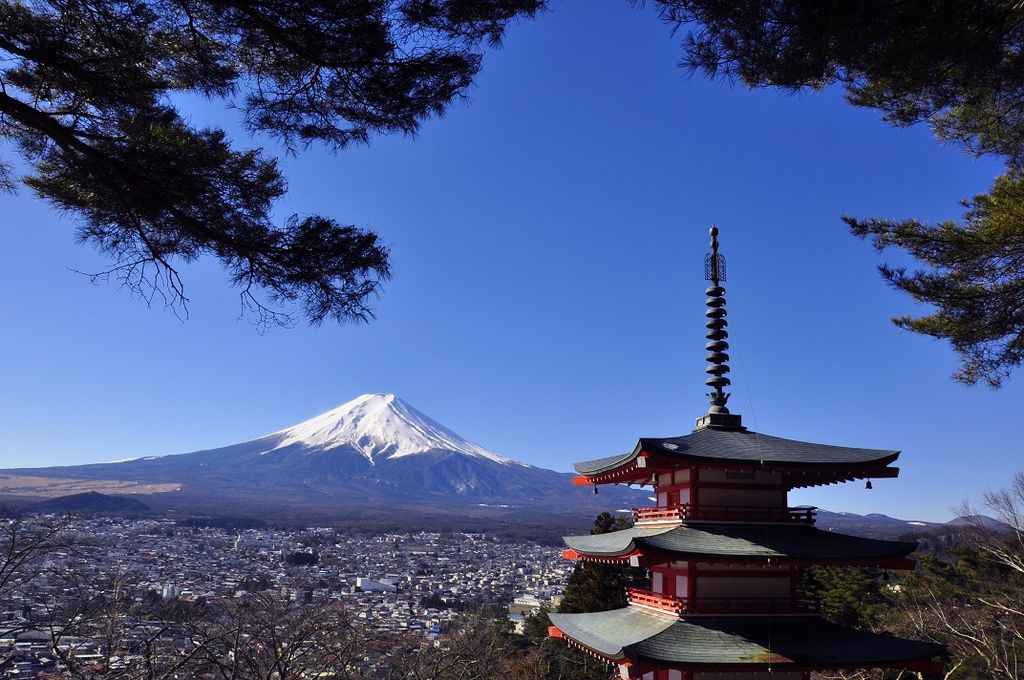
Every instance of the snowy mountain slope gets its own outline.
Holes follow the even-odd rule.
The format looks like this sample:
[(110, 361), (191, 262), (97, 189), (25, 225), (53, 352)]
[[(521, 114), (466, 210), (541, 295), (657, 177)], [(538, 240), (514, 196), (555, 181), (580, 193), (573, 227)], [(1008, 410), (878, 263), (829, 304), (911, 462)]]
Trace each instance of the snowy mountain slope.
[(505, 457), (501, 456), (465, 439), (426, 416), (393, 394), (364, 394), (328, 412), (268, 436), (280, 435), (281, 439), (272, 451), (294, 445), (325, 450), (345, 446), (356, 449), (372, 463), (382, 459), (392, 459), (434, 451), (449, 451), (486, 459), (505, 465), (526, 465)]
[[(425, 508), (457, 513), (456, 508), (507, 507), (509, 514), (525, 510), (591, 516), (599, 511), (647, 504), (647, 493), (623, 487), (603, 490), (599, 497), (571, 483), (572, 475), (531, 466), (500, 455), (468, 441), (391, 394), (363, 395), (327, 412), (296, 425), (239, 444), (184, 454), (145, 457), (113, 463), (8, 471), (13, 474), (88, 480), (128, 480), (142, 484), (165, 483), (181, 484), (179, 505), (196, 509), (214, 504), (236, 508), (258, 506), (336, 508), (344, 507)], [(171, 494), (160, 495), (168, 503)]]

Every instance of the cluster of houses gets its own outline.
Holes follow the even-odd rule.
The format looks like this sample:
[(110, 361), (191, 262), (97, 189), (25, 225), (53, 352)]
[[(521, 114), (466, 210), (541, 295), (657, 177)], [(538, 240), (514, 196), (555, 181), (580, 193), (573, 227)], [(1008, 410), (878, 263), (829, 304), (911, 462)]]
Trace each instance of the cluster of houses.
[(355, 535), (329, 528), (232, 531), (158, 519), (28, 517), (25, 524), (63, 522), (57, 545), (20, 570), (10, 587), (0, 591), (0, 678), (44, 677), (62, 673), (61, 655), (72, 649), (78, 664), (130, 658), (158, 626), (161, 643), (172, 649), (188, 646), (182, 630), (176, 639), (176, 625), (153, 616), (124, 619), (117, 649), (108, 649), (103, 639), (61, 629), (62, 605), (85, 592), (104, 597), (104, 591), (122, 589), (138, 602), (187, 605), (257, 595), (283, 602), (338, 603), (367, 629), (375, 632), (436, 638), (461, 612), (487, 605), (507, 607), (513, 620), (521, 622), (522, 616), (560, 598), (570, 568), (556, 548), (530, 543), (502, 543), (484, 534), (438, 533)]

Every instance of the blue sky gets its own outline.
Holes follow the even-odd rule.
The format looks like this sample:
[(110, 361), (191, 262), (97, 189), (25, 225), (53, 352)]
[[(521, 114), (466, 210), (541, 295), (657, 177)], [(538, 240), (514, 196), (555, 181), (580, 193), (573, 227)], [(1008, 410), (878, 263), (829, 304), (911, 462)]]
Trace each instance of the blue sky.
[[(961, 215), (957, 200), (987, 189), (1000, 166), (936, 144), (927, 129), (893, 130), (872, 111), (851, 109), (836, 90), (792, 96), (692, 78), (676, 67), (679, 43), (648, 9), (603, 0), (590, 3), (553, 2), (551, 12), (510, 29), (502, 49), (491, 51), (468, 101), (425, 125), (417, 138), (389, 137), (335, 156), (318, 149), (283, 161), (291, 187), (279, 214), (319, 212), (378, 231), (392, 248), (394, 272), (370, 325), (277, 330), (262, 336), (238, 316), (238, 297), (214, 262), (202, 262), (183, 271), (191, 304), (188, 322), (139, 302), (115, 285), (95, 286), (70, 270), (98, 271), (105, 261), (73, 241), (74, 217), (58, 214), (26, 191), (0, 198), (6, 228), (0, 235), (0, 283), (7, 296), (0, 350), (0, 461), (4, 467), (70, 464), (183, 452), (229, 444), (285, 427), (367, 392), (395, 392), (430, 416), (494, 451), (551, 469), (568, 470), (571, 462), (629, 450), (638, 437), (683, 434), (706, 409), (703, 381), (703, 261), (709, 225), (719, 224), (727, 268), (735, 411), (760, 432), (812, 441), (903, 450), (900, 479), (803, 491), (791, 500), (836, 509), (943, 521), (962, 499), (1005, 485), (1021, 465), (1020, 377), (998, 392), (952, 383), (957, 358), (947, 345), (897, 330), (888, 318), (921, 309), (883, 283), (875, 266), (902, 262), (898, 253), (879, 254), (846, 233), (840, 215), (944, 219)], [(220, 104), (192, 106), (194, 121), (226, 125), (240, 144), (274, 145), (249, 138)]]

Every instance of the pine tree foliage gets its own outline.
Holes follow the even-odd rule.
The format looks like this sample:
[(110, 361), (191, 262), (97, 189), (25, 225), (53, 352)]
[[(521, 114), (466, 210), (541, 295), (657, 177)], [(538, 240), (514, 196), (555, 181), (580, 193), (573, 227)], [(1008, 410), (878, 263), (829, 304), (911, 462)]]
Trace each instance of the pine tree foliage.
[(826, 567), (821, 566), (811, 569), (805, 576), (805, 594), (819, 601), (824, 616), (829, 620), (842, 625), (866, 629), (874, 629), (880, 617), (887, 607), (887, 602), (882, 593), (885, 582), (885, 575), (875, 569), (856, 567)]
[(202, 256), (216, 257), (242, 292), (242, 304), (262, 323), (291, 323), (296, 306), (310, 322), (366, 320), (372, 316), (371, 302), (390, 273), (387, 248), (369, 231), (319, 215), (294, 216), (275, 225), (271, 211), (287, 187), (274, 159), (259, 149), (235, 149), (222, 129), (191, 124), (176, 106), (191, 96), (237, 105), (249, 130), (279, 141), (292, 153), (316, 142), (337, 150), (384, 133), (414, 133), (422, 122), (462, 96), (481, 66), (481, 45), (498, 42), (508, 21), (535, 14), (543, 0), (259, 0), (242, 2), (231, 0), (14, 0), (0, 2), (0, 133), (21, 160), (0, 165), (0, 186), (11, 190), (16, 184), (15, 167), (27, 169), (23, 180), (38, 196), (79, 219), (78, 238), (112, 257), (111, 268), (95, 277), (114, 277), (149, 301), (159, 297), (184, 312), (187, 299), (178, 267)]
[(944, 134), (958, 138), (972, 137), (975, 151), (1020, 154), (1019, 148), (999, 146), (1004, 138), (1001, 127), (980, 113), (997, 102), (1008, 104), (1018, 99), (1024, 86), (1020, 76), (1024, 55), (1018, 49), (1024, 34), (1024, 17), (1014, 0), (983, 0), (967, 3), (950, 0), (912, 0), (900, 3), (799, 0), (658, 0), (661, 17), (684, 34), (682, 65), (709, 76), (735, 78), (752, 87), (773, 86), (795, 91), (838, 83), (845, 87), (852, 104), (883, 109), (888, 120), (904, 126), (944, 115)]
[(628, 583), (627, 568), (617, 565), (579, 562), (575, 566), (566, 586), (564, 598), (559, 607), (559, 612), (568, 613), (594, 612), (616, 609), (626, 606), (625, 589)]
[(982, 381), (997, 388), (1013, 368), (1024, 362), (1024, 174), (1013, 172), (997, 178), (989, 194), (976, 195), (969, 203), (962, 222), (946, 221), (934, 226), (914, 220), (899, 221), (843, 217), (855, 235), (872, 238), (877, 249), (895, 245), (907, 251), (926, 267), (909, 272), (904, 268), (880, 267), (882, 274), (892, 285), (908, 293), (916, 300), (934, 305), (937, 311), (920, 317), (900, 316), (893, 321), (902, 328), (949, 341), (962, 358), (962, 365), (955, 375), (957, 380), (970, 384)]
[(842, 85), (851, 104), (881, 110), (884, 119), (900, 127), (927, 122), (941, 142), (957, 145), (973, 155), (993, 155), (1005, 161), (1008, 172), (997, 179), (989, 193), (972, 199), (962, 220), (930, 225), (911, 220), (845, 218), (855, 235), (871, 239), (879, 250), (891, 246), (906, 250), (922, 264), (917, 272), (882, 267), (883, 276), (895, 287), (936, 310), (918, 317), (898, 317), (894, 323), (905, 329), (949, 341), (963, 361), (955, 379), (970, 384), (984, 382), (995, 388), (1024, 360), (1024, 214), (1020, 193), (1024, 163), (1024, 11), (1016, 0), (912, 0), (905, 2), (821, 0), (658, 0), (661, 17), (684, 35), (682, 64), (693, 72), (740, 81), (752, 87), (778, 87), (788, 92)]
[[(564, 596), (558, 612), (567, 613), (595, 612), (620, 608), (626, 606), (626, 587), (642, 587), (644, 580), (644, 570), (616, 564), (590, 563), (579, 561), (575, 566), (572, 574), (567, 582)], [(631, 524), (627, 517), (604, 512), (596, 516), (591, 534), (603, 534), (628, 528)]]

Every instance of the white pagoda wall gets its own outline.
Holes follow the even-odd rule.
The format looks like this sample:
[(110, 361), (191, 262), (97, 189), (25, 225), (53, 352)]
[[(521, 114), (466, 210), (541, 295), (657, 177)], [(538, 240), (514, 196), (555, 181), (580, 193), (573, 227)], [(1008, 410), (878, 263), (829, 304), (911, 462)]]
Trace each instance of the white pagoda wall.
[(736, 484), (765, 485), (763, 484), (782, 485), (782, 473), (770, 471), (758, 471), (739, 473), (725, 470), (711, 469), (700, 470), (699, 477), (699, 482), (718, 482)]
[(786, 577), (758, 577), (744, 576), (732, 577), (700, 576), (696, 581), (696, 596), (699, 600), (706, 597), (713, 598), (789, 598), (791, 594), (790, 578)]
[(740, 489), (706, 488), (701, 487), (699, 491), (699, 505), (703, 507), (714, 505), (748, 507), (786, 507), (786, 493), (782, 490), (758, 489)]

